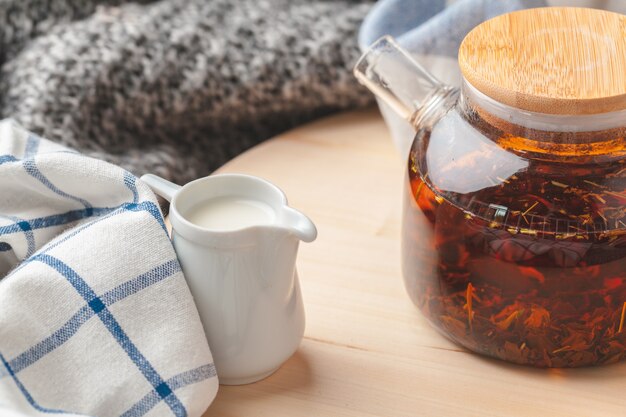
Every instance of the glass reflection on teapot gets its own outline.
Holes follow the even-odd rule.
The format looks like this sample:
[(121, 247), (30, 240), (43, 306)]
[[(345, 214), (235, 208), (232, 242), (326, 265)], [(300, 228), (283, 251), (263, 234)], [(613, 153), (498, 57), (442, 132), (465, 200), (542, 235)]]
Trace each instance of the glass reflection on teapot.
[(416, 131), (407, 166), (402, 235), (403, 273), (408, 294), (431, 323), (448, 337), (471, 350), (507, 361), (541, 367), (572, 367), (617, 362), (626, 355), (626, 84), (626, 41), (621, 34), (626, 17), (605, 11), (575, 8), (546, 8), (521, 11), (493, 18), (474, 29), (462, 43), (458, 58), (464, 78), (461, 90), (442, 85), (388, 36), (375, 43), (354, 68), (358, 79), (413, 125)]

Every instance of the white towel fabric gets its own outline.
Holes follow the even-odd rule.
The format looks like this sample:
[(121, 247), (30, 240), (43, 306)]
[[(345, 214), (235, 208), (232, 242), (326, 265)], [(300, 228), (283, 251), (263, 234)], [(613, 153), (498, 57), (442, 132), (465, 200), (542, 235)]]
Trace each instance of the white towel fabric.
[(50, 414), (100, 416), (200, 416), (216, 395), (218, 383), (211, 355), (197, 311), (164, 226), (163, 218), (152, 192), (135, 177), (119, 167), (81, 155), (27, 132), (11, 121), (1, 121), (0, 126), (0, 416), (37, 416)]

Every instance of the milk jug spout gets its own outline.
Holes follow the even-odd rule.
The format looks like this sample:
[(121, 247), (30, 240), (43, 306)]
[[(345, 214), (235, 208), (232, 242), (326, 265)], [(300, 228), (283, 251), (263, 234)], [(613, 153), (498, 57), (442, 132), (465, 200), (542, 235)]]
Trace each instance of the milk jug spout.
[(310, 219), (300, 212), (288, 206), (283, 206), (278, 216), (278, 226), (284, 229), (284, 230), (293, 234), (300, 240), (307, 243), (315, 240), (317, 236), (317, 229)]
[(418, 129), (425, 115), (438, 108), (444, 103), (446, 98), (456, 94), (456, 89), (441, 83), (412, 57), (408, 52), (400, 47), (392, 37), (386, 36), (373, 43), (359, 60), (354, 69), (354, 73), (359, 82), (387, 104), (398, 114), (410, 123), (414, 128)]

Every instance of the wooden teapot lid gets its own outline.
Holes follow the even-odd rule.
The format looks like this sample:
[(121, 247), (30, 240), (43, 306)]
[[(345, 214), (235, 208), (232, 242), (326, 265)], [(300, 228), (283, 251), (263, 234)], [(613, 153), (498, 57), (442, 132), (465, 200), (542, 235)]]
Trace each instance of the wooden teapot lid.
[(472, 30), (462, 42), (459, 52), (459, 62), (463, 75), (468, 82), (482, 93), (501, 103), (524, 110), (542, 113), (568, 115), (595, 114), (626, 109), (626, 16), (615, 13), (593, 9), (554, 7), (523, 10), (499, 16), (483, 23)]

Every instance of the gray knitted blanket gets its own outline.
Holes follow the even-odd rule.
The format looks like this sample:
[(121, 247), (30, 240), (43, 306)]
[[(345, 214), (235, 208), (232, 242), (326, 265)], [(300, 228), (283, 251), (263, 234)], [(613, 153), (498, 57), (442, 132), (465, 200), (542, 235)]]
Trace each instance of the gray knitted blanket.
[(356, 40), (358, 27), (371, 3), (365, 0), (171, 0), (133, 2), (85, 0), (0, 0), (0, 109), (2, 117), (12, 117), (29, 130), (93, 156), (118, 164), (136, 174), (152, 172), (182, 183), (207, 174), (242, 151), (267, 138), (296, 125), (331, 112), (361, 106), (370, 102), (372, 96), (355, 84), (350, 69), (359, 54)]

